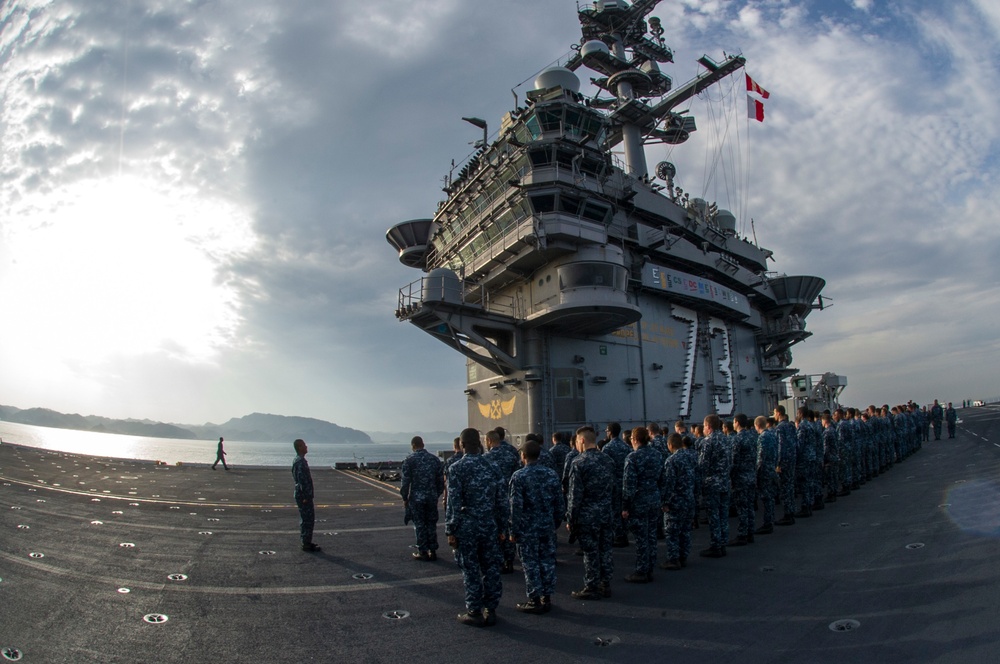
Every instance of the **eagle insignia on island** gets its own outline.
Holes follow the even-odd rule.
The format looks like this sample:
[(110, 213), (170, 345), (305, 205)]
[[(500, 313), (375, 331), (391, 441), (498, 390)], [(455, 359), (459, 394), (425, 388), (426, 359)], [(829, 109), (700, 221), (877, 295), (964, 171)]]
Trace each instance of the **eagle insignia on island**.
[(504, 416), (510, 415), (514, 409), (516, 399), (516, 395), (505, 401), (498, 399), (494, 399), (488, 403), (477, 403), (478, 407), (481, 414), (484, 418), (488, 418), (492, 420), (500, 420)]

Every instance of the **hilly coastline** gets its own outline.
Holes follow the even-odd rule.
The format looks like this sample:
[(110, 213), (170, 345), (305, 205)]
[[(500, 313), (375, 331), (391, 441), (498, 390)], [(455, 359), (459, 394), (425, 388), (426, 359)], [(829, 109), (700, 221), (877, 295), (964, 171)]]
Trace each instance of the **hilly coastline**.
[(66, 414), (43, 408), (22, 409), (0, 405), (0, 419), (11, 422), (47, 427), (130, 435), (191, 440), (210, 440), (220, 437), (249, 442), (287, 442), (301, 437), (311, 443), (373, 443), (371, 437), (365, 432), (314, 418), (255, 413), (237, 418), (233, 418), (221, 424), (208, 423), (200, 425), (166, 423), (149, 420), (115, 419), (92, 415)]

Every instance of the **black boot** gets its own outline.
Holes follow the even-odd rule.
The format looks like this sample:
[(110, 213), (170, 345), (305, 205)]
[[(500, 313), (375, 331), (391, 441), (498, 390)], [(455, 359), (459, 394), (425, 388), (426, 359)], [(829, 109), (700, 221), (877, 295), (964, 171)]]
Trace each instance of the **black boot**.
[(485, 619), (482, 610), (471, 610), (466, 613), (458, 615), (457, 620), (465, 625), (481, 627), (485, 625)]
[(515, 608), (519, 611), (531, 614), (541, 614), (547, 612), (541, 600), (537, 598), (529, 598), (527, 602), (516, 604)]

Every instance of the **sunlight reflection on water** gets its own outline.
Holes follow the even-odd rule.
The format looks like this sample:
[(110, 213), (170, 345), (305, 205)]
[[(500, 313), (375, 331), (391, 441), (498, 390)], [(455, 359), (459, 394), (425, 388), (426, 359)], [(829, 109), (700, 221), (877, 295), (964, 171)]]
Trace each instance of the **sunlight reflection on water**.
[[(5, 442), (58, 451), (86, 455), (129, 459), (160, 460), (172, 466), (177, 462), (213, 464), (218, 440), (185, 440), (112, 434), (43, 427), (0, 421), (0, 438)], [(355, 461), (373, 462), (390, 460), (401, 461), (410, 451), (409, 443), (383, 443), (361, 444), (339, 443), (310, 443), (308, 459), (313, 466)], [(239, 466), (290, 466), (295, 456), (291, 443), (244, 442), (226, 439), (225, 446), (227, 463)]]

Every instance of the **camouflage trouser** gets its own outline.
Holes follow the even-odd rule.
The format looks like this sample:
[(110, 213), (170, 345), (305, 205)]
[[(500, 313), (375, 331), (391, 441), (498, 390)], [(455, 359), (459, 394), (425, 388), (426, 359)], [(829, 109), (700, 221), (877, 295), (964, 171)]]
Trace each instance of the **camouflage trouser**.
[(794, 511), (795, 468), (794, 465), (788, 468), (782, 467), (782, 473), (779, 474), (779, 493), (782, 505), (787, 514), (792, 514)]
[(520, 539), (517, 544), (518, 551), (524, 573), (526, 594), (528, 598), (538, 598), (554, 594), (556, 579), (556, 537), (554, 532), (540, 537), (528, 537)]
[(811, 507), (813, 500), (813, 490), (811, 478), (809, 474), (811, 470), (811, 460), (798, 465), (795, 485), (802, 498), (802, 507), (807, 508)]
[(501, 553), (502, 562), (507, 563), (513, 563), (516, 556), (516, 545), (507, 539), (500, 543), (499, 546)]
[(416, 543), (420, 552), (425, 553), (438, 550), (437, 530), (438, 514), (437, 500), (432, 501), (410, 501), (409, 507), (416, 538)]
[(462, 572), (465, 591), (465, 603), (468, 610), (496, 609), (502, 594), (501, 571), (502, 559), (496, 532), (489, 534), (458, 536), (457, 561)]
[(728, 521), (729, 515), (730, 493), (726, 491), (713, 490), (706, 487), (703, 490), (703, 500), (707, 511), (710, 533), (711, 547), (716, 548), (726, 547), (729, 536), (729, 526)]
[(932, 420), (932, 425), (934, 433), (935, 440), (940, 440), (941, 434), (942, 424), (942, 420)]
[(777, 483), (777, 479), (771, 474), (758, 474), (757, 490), (761, 503), (761, 508), (763, 521), (762, 526), (772, 525), (774, 521), (774, 512), (775, 500), (778, 488)]
[(820, 459), (814, 463), (811, 470), (810, 479), (812, 488), (813, 502), (821, 501), (823, 497), (824, 473), (824, 465), (820, 456)]
[(635, 537), (636, 554), (635, 571), (641, 574), (652, 573), (656, 563), (657, 545), (657, 524), (661, 521), (660, 516), (662, 512), (657, 509), (652, 511), (637, 513), (630, 513), (628, 525)]
[(622, 486), (619, 484), (614, 490), (612, 505), (612, 514), (613, 540), (619, 540), (627, 538), (627, 525), (621, 514), (622, 510)]
[(693, 510), (689, 512), (667, 513), (665, 520), (666, 546), (667, 560), (684, 560), (690, 555), (691, 545), (691, 534), (693, 518)]
[(854, 450), (853, 461), (853, 474), (852, 478), (854, 482), (861, 482), (865, 480), (864, 463), (864, 447), (860, 442), (856, 442)]
[(612, 549), (613, 529), (611, 524), (600, 526), (578, 526), (578, 539), (580, 546), (584, 553), (584, 581), (587, 588), (594, 588), (603, 583), (610, 583), (613, 572), (613, 562)]
[[(752, 535), (755, 525), (755, 514), (756, 492), (755, 486), (745, 486), (733, 491), (732, 496), (732, 502), (735, 507), (738, 520), (738, 528), (737, 535), (741, 537)], [(772, 499), (772, 513), (773, 511), (773, 497)]]
[(836, 459), (824, 467), (825, 483), (829, 494), (836, 494), (839, 489), (840, 484), (839, 477), (839, 459)]
[(839, 471), (838, 475), (843, 488), (849, 488), (853, 481), (853, 463), (851, 459), (851, 452), (847, 448), (839, 450)]
[(314, 503), (310, 501), (306, 503), (297, 502), (300, 518), (300, 528), (301, 540), (303, 544), (308, 544), (312, 542), (315, 519)]

